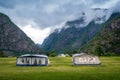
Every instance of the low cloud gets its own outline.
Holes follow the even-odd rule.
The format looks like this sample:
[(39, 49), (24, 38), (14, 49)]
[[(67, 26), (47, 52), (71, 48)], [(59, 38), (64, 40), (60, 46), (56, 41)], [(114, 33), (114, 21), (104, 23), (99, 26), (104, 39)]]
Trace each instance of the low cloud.
[(50, 28), (39, 29), (35, 28), (34, 29), (31, 25), (27, 25), (23, 28), (22, 29), (28, 36), (32, 38), (32, 40), (36, 43), (40, 43), (41, 45), (44, 40), (44, 38), (46, 38), (50, 33)]

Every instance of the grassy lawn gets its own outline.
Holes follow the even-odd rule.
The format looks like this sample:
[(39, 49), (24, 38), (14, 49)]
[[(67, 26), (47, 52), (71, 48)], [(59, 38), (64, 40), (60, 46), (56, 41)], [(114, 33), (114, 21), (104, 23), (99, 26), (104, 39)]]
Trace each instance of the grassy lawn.
[(72, 58), (70, 57), (61, 58), (57, 57), (53, 57), (55, 58), (50, 58), (51, 64), (50, 66), (38, 67), (25, 67), (16, 66), (16, 58), (0, 58), (0, 80), (120, 80), (120, 57), (101, 57), (102, 64), (99, 66), (72, 66)]

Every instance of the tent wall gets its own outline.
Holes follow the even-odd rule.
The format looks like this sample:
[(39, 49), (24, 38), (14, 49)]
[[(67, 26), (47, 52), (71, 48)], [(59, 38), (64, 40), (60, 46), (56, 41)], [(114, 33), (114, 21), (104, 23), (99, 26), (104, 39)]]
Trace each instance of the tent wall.
[(17, 58), (17, 63), (15, 64), (20, 65), (29, 65), (27, 66), (31, 65), (35, 66), (33, 65), (37, 66), (44, 65), (48, 65), (48, 58), (44, 57), (21, 57)]
[(73, 65), (97, 65), (101, 63), (98, 57), (96, 56), (84, 55), (86, 56), (74, 56), (73, 59)]

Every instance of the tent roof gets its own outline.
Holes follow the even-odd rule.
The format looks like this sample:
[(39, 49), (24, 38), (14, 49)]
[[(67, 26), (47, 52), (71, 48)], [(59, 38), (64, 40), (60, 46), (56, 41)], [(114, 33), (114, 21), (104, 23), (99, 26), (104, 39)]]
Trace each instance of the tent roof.
[(95, 56), (95, 55), (82, 52), (83, 53), (78, 53), (71, 55), (74, 57), (78, 56), (87, 55)]
[(48, 57), (46, 55), (42, 55), (36, 54), (25, 54), (20, 56), (21, 57)]

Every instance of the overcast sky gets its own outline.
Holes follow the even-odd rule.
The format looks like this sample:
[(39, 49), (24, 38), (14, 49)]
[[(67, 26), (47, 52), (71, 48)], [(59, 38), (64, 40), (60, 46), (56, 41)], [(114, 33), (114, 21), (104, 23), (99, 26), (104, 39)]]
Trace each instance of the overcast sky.
[(48, 36), (55, 28), (59, 28), (59, 27), (63, 26), (66, 21), (74, 19), (83, 11), (89, 10), (91, 8), (104, 8), (113, 9), (115, 11), (120, 11), (119, 7), (120, 3), (120, 0), (0, 0), (0, 12), (7, 14), (13, 22), (21, 28), (35, 43), (39, 43), (41, 44), (43, 42), (44, 38)]

